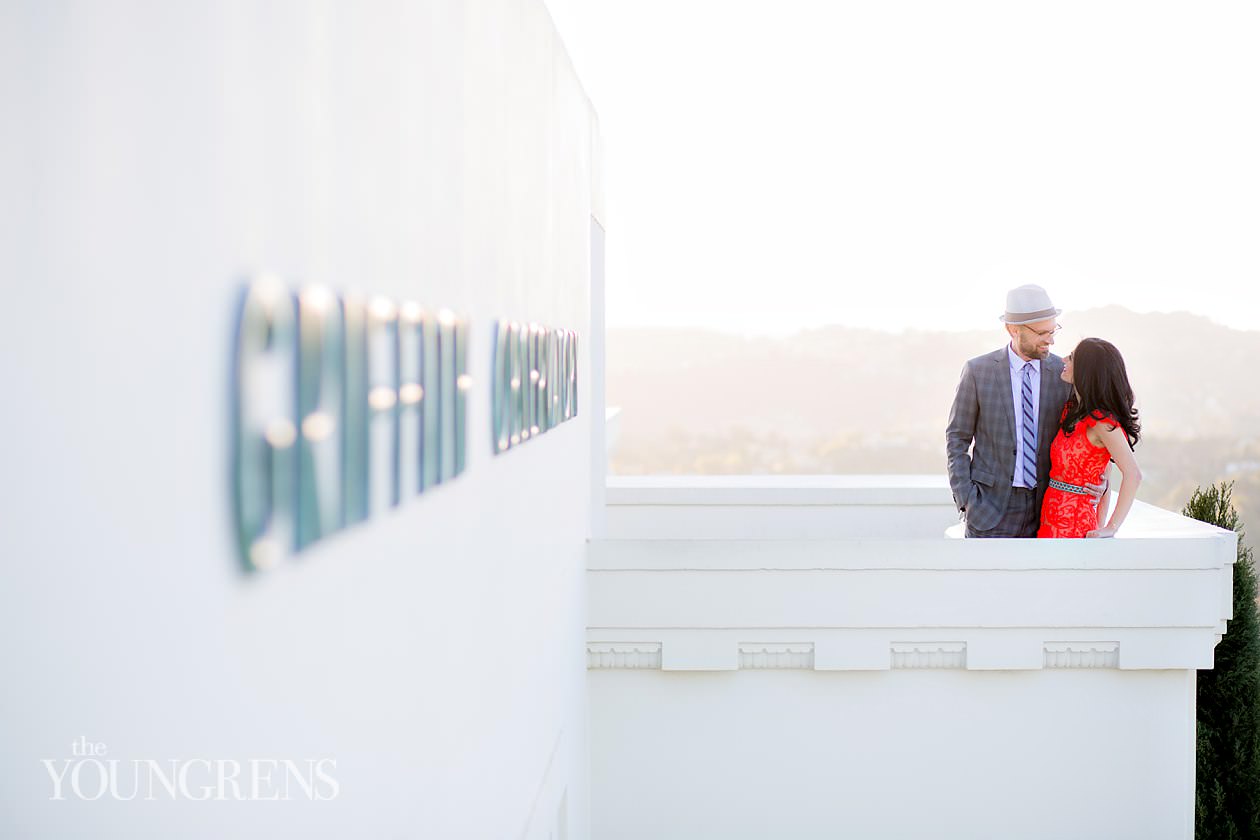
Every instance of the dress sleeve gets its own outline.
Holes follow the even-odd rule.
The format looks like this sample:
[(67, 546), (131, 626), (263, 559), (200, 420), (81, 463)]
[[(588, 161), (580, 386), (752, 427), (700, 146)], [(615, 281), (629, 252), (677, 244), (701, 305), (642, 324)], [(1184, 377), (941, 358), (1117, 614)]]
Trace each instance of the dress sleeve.
[(1113, 429), (1121, 425), (1115, 415), (1109, 412), (1093, 411), (1088, 414), (1082, 419), (1082, 423), (1087, 427), (1092, 427), (1101, 423), (1105, 424)]

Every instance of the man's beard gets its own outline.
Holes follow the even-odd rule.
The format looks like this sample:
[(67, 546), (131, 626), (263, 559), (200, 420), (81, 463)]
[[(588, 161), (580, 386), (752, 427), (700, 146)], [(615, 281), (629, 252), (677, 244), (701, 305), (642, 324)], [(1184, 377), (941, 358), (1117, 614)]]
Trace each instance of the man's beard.
[(1043, 360), (1048, 357), (1050, 350), (1049, 346), (1039, 349), (1035, 343), (1031, 343), (1026, 345), (1021, 341), (1020, 348), (1021, 353), (1026, 357), (1032, 359)]

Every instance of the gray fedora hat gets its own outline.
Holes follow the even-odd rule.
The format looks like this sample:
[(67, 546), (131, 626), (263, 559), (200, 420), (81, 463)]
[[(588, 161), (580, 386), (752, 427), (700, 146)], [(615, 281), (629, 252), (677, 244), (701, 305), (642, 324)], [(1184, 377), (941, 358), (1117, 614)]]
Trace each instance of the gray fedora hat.
[(1029, 284), (1008, 291), (1006, 299), (1006, 310), (999, 320), (1011, 325), (1023, 325), (1058, 317), (1062, 310), (1054, 307), (1045, 289), (1037, 285)]

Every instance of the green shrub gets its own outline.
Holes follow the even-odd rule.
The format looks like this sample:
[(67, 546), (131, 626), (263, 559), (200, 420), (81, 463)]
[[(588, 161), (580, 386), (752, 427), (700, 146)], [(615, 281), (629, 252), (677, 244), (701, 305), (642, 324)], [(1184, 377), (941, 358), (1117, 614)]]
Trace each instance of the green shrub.
[(1233, 580), (1233, 617), (1228, 623), (1227, 632), (1215, 649), (1214, 668), (1197, 672), (1196, 840), (1260, 840), (1260, 622), (1256, 607), (1257, 583), (1251, 550), (1243, 544), (1244, 533), (1232, 501), (1233, 484), (1224, 483), (1195, 491), (1182, 514), (1239, 533), (1238, 551)]

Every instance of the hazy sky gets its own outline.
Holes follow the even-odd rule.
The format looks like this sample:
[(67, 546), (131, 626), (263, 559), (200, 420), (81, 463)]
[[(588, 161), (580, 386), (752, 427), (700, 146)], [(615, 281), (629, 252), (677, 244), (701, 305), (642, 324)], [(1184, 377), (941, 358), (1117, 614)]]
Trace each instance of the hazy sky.
[(736, 0), (545, 0), (600, 118), (604, 145), (609, 325), (695, 325), (778, 334), (827, 323), (894, 328), (995, 328), (1007, 287), (1040, 281), (1065, 311), (1115, 303), (1140, 311), (1188, 310), (1237, 328), (1260, 327), (1260, 3), (1065, 2), (743, 2)]

